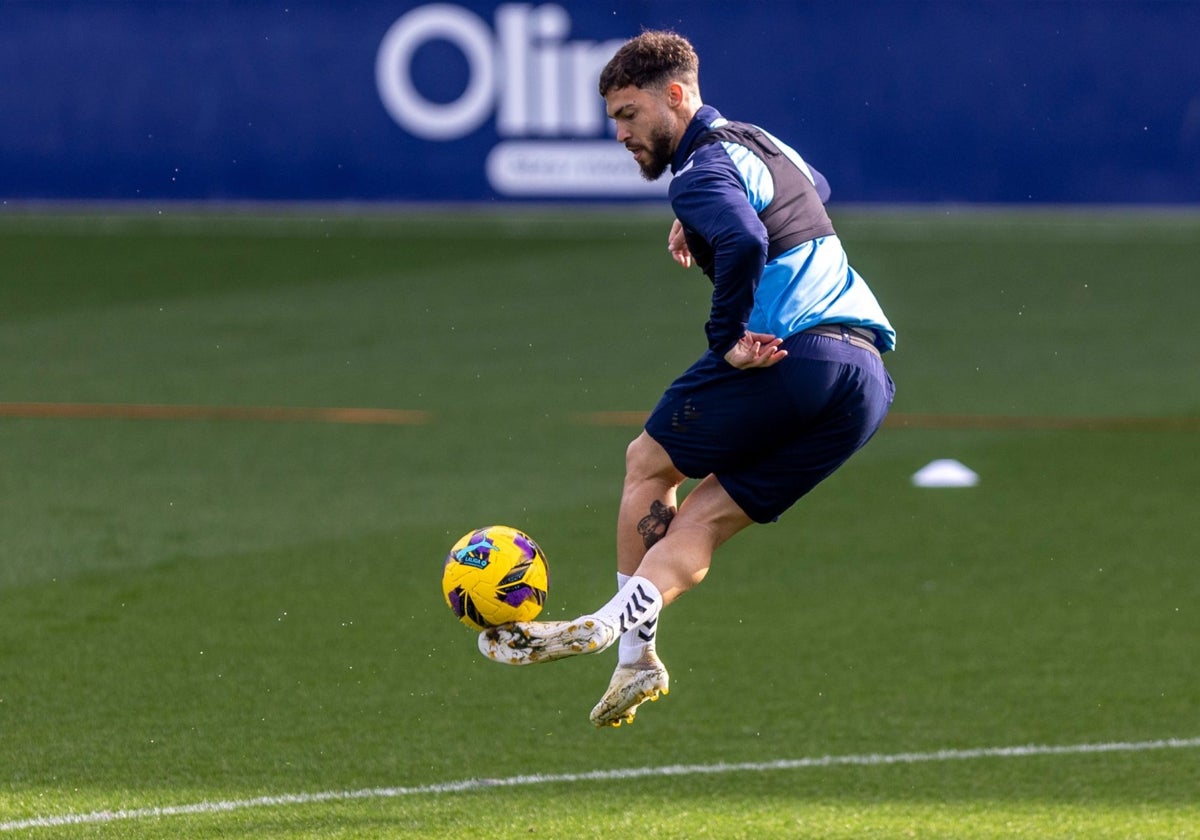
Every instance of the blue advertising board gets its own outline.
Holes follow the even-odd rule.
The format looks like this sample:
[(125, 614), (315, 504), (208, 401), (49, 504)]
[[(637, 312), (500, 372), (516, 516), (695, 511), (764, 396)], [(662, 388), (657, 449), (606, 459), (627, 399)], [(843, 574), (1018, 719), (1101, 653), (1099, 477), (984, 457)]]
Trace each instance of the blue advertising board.
[(831, 2), (690, 0), (511, 2), (342, 2), (231, 0), (47, 0), (0, 3), (0, 200), (449, 201), (624, 201), (662, 197), (666, 183), (644, 183), (628, 154), (614, 140), (595, 86), (599, 71), (620, 42), (644, 28), (670, 28), (690, 37), (700, 53), (703, 98), (732, 118), (760, 123), (793, 145), (831, 180), (835, 199), (848, 202), (1199, 203), (1200, 194), (1200, 4), (1170, 0), (958, 0)]

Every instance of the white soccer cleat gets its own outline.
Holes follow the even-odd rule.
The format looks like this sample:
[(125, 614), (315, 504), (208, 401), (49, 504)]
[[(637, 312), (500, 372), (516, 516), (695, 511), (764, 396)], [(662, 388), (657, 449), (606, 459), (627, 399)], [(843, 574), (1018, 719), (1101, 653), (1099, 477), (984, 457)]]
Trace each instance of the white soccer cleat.
[(616, 628), (592, 616), (585, 616), (573, 621), (531, 622), (517, 622), (490, 628), (480, 633), (478, 644), (481, 653), (493, 660), (514, 665), (537, 664), (576, 655), (599, 652), (610, 646), (619, 636)]
[(638, 706), (647, 701), (655, 701), (662, 695), (669, 694), (669, 676), (665, 667), (651, 650), (635, 664), (617, 666), (607, 690), (590, 715), (591, 722), (598, 727), (618, 727), (623, 723), (628, 724), (633, 722)]

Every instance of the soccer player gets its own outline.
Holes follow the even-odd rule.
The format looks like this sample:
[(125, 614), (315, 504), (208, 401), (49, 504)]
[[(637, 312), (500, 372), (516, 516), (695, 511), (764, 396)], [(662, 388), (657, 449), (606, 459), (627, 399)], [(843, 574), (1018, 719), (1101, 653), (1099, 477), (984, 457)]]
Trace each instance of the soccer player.
[[(771, 523), (864, 445), (882, 424), (895, 392), (880, 355), (894, 347), (896, 334), (864, 280), (851, 266), (823, 206), (829, 195), (827, 180), (790, 147), (755, 125), (727, 120), (700, 99), (697, 55), (688, 40), (672, 32), (646, 31), (623, 45), (602, 72), (598, 86), (618, 135), (649, 181), (671, 170), (669, 196), (675, 218), (668, 236), (668, 252), (684, 267), (696, 262), (713, 283), (707, 351), (668, 388), (626, 454), (626, 473), (617, 522), (618, 593), (598, 610), (571, 621), (525, 622), (485, 630), (478, 641), (482, 653), (495, 660), (523, 666), (619, 646), (618, 664), (605, 694), (590, 714), (596, 727), (631, 722), (639, 705), (669, 691), (668, 673), (656, 652), (659, 611), (704, 578), (717, 548), (752, 523)], [(700, 480), (678, 505), (676, 492), (687, 478)]]

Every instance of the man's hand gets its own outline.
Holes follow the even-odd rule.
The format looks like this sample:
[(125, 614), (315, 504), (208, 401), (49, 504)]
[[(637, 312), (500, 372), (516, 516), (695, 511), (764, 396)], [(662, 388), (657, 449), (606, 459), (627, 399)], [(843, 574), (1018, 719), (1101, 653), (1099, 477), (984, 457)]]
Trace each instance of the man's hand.
[(671, 227), (668, 239), (668, 249), (673, 259), (684, 268), (690, 268), (694, 261), (687, 245), (681, 222), (675, 218)]
[(725, 361), (737, 369), (764, 368), (772, 366), (787, 356), (787, 351), (779, 348), (783, 340), (772, 335), (747, 331), (724, 356)]

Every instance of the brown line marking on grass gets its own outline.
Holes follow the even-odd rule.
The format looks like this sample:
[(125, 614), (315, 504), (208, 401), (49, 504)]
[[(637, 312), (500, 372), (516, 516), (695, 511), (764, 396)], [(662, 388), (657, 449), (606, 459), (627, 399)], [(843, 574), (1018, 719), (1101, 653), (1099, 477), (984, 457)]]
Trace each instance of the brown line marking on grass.
[(0, 403), (0, 418), (66, 419), (183, 420), (249, 421), (254, 422), (310, 422), (373, 425), (418, 425), (428, 423), (433, 415), (428, 411), (375, 408), (300, 407), (268, 406), (226, 406), (28, 402), (24, 403)]
[[(431, 412), (418, 410), (348, 407), (222, 406), (134, 404), (15, 402), (0, 404), (0, 418), (248, 421), (253, 422), (309, 422), (368, 425), (420, 425), (430, 423), (433, 417)], [(884, 423), (886, 428), (920, 430), (1023, 430), (1126, 431), (1185, 432), (1200, 431), (1200, 417), (1076, 417), (909, 413), (892, 412)], [(572, 415), (574, 422), (598, 426), (634, 427), (643, 425), (648, 416), (645, 411), (615, 411), (580, 412)]]
[[(1200, 417), (1074, 417), (909, 413), (894, 412), (887, 417), (884, 427), (892, 429), (929, 430), (981, 430), (1000, 431), (1006, 430), (1139, 431), (1200, 431)], [(648, 415), (640, 411), (599, 411), (573, 415), (577, 421), (588, 425), (607, 426), (639, 426), (644, 424)]]
[(1100, 417), (983, 415), (959, 414), (895, 413), (889, 416), (885, 424), (889, 428), (905, 429), (1010, 430), (1131, 431), (1200, 431), (1200, 417)]

